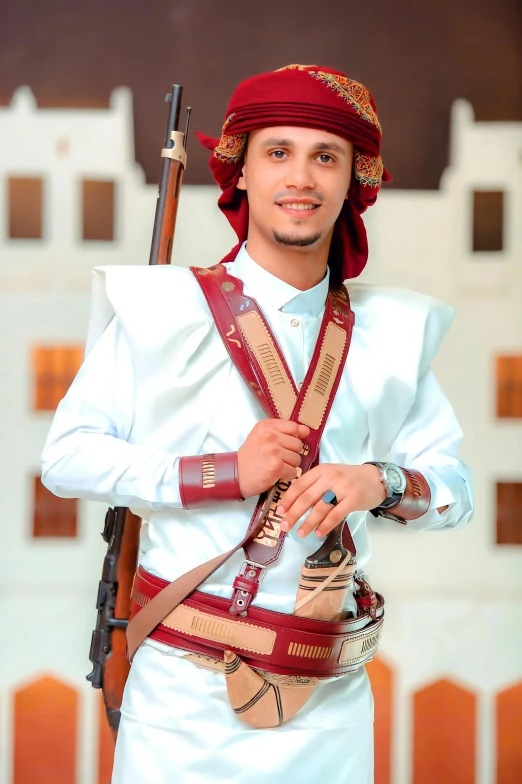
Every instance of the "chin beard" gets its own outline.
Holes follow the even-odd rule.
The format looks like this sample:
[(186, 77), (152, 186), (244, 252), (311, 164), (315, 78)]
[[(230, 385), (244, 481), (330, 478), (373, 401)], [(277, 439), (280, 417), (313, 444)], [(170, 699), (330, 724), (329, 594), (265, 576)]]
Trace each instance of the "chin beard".
[(294, 237), (290, 235), (278, 233), (275, 229), (273, 232), (273, 236), (276, 242), (284, 246), (291, 247), (305, 247), (315, 244), (321, 237), (321, 233), (317, 232), (306, 237)]

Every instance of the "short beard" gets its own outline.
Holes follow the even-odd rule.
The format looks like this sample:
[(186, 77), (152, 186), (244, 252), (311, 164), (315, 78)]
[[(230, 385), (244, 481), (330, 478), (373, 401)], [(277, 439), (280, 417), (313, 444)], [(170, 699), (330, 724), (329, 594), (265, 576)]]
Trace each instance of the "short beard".
[(287, 247), (305, 247), (315, 244), (321, 237), (321, 233), (317, 232), (307, 237), (303, 237), (299, 238), (281, 234), (275, 230), (273, 230), (273, 236), (276, 242)]

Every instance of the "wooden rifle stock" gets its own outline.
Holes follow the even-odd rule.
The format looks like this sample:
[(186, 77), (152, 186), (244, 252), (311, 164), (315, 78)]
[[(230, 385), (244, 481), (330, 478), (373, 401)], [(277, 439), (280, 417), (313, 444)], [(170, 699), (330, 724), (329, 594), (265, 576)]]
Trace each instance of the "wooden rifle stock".
[[(94, 668), (87, 678), (93, 687), (102, 689), (108, 721), (115, 740), (118, 730), (123, 693), (130, 666), (126, 654), (126, 629), (130, 613), (130, 596), (137, 563), (141, 520), (124, 506), (108, 510), (102, 535), (108, 546), (103, 566), (96, 607), (98, 612), (96, 627), (92, 635), (89, 658)], [(186, 145), (190, 113), (188, 107), (185, 134), (178, 131), (182, 91), (181, 85), (172, 85), (172, 92), (165, 97), (170, 104), (164, 147), (162, 151), (162, 165), (149, 262), (150, 265), (170, 263), (182, 177), (186, 162)]]

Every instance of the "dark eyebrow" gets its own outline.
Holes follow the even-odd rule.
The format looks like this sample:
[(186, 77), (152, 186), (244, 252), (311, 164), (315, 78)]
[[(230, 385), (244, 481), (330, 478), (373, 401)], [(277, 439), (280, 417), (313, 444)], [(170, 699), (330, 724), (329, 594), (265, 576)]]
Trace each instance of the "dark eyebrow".
[(278, 147), (292, 147), (293, 143), (291, 139), (277, 138), (273, 137), (266, 140), (262, 143), (262, 147), (269, 147), (273, 146)]
[[(267, 139), (262, 143), (262, 147), (266, 148), (269, 147), (288, 147), (290, 148), (294, 146), (294, 142), (290, 139), (273, 137), (268, 139)], [(313, 145), (313, 149), (317, 151), (326, 151), (335, 152), (343, 154), (346, 152), (341, 146), (334, 142), (318, 142)]]
[(318, 142), (313, 146), (315, 150), (325, 151), (329, 151), (341, 153), (345, 153), (345, 150), (341, 146), (334, 142)]

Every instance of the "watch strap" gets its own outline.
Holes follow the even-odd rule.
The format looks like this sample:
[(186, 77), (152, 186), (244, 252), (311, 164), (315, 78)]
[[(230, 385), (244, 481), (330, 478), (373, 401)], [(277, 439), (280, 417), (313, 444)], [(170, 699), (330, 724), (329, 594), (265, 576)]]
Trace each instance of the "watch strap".
[(406, 489), (397, 505), (386, 505), (387, 498), (379, 507), (369, 511), (375, 516), (381, 516), (395, 521), (404, 524), (411, 520), (417, 519), (426, 513), (430, 507), (431, 499), (431, 491), (427, 481), (420, 472), (402, 467), (406, 478)]

